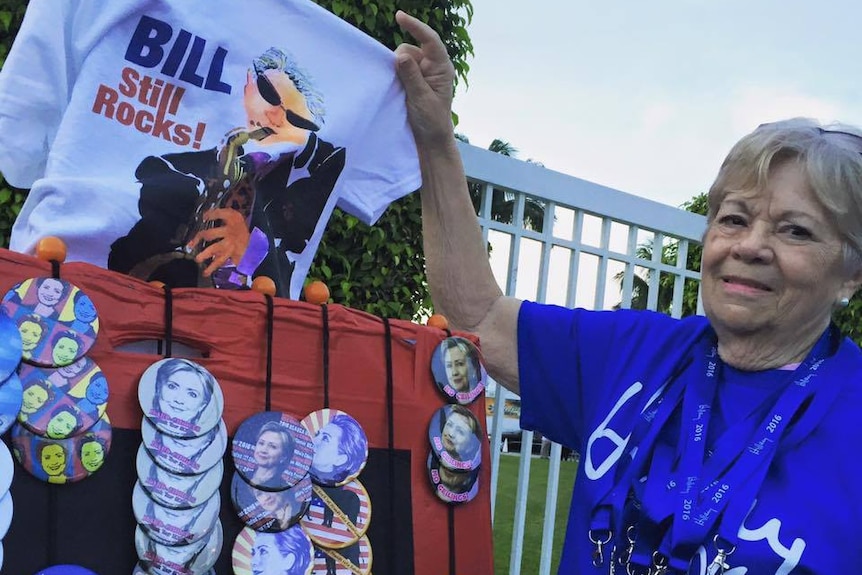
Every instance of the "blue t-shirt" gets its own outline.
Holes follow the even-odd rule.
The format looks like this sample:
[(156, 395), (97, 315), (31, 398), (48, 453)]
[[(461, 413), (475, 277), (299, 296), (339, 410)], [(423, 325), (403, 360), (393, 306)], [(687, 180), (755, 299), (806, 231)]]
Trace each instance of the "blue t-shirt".
[[(522, 404), (521, 425), (579, 451), (581, 456), (559, 573), (563, 575), (606, 573), (609, 549), (605, 549), (605, 564), (597, 569), (591, 564), (594, 547), (588, 536), (591, 513), (600, 494), (596, 487), (607, 474), (613, 474), (620, 459), (633, 447), (624, 445), (640, 412), (648, 405), (708, 326), (706, 318), (698, 316), (678, 320), (659, 313), (638, 311), (592, 312), (524, 302), (518, 321), (519, 370)], [(856, 529), (862, 519), (862, 494), (856, 478), (862, 477), (862, 459), (854, 453), (862, 440), (862, 389), (857, 374), (862, 373), (862, 353), (847, 339), (841, 343), (841, 356), (847, 362), (846, 379), (826, 383), (841, 388), (826, 405), (829, 409), (813, 431), (775, 455), (753, 507), (738, 531), (738, 547), (726, 561), (731, 567), (724, 575), (832, 574), (857, 572), (862, 564), (862, 545)], [(773, 393), (770, 383), (781, 380), (779, 369), (755, 374), (724, 368), (713, 416), (718, 431), (756, 407)], [(702, 575), (716, 554), (711, 537), (696, 552), (688, 573)], [(678, 417), (667, 422), (659, 442), (672, 443), (679, 439)], [(792, 428), (786, 437), (794, 438)]]

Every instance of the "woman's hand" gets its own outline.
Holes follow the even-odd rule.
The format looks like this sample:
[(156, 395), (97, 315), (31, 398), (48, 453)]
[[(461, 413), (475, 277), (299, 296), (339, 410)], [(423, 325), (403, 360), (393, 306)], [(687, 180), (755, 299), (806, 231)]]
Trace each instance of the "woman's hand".
[(205, 212), (203, 216), (204, 222), (211, 222), (220, 221), (223, 225), (203, 230), (197, 233), (188, 244), (188, 248), (195, 249), (203, 243), (208, 245), (195, 256), (195, 260), (199, 265), (211, 260), (201, 274), (207, 278), (230, 259), (235, 265), (241, 261), (249, 243), (250, 234), (247, 223), (241, 213), (231, 208), (217, 208)]
[(400, 28), (418, 41), (420, 45), (402, 44), (395, 49), (397, 72), (407, 94), (408, 116), (416, 139), (419, 144), (447, 143), (453, 136), (451, 109), (455, 71), (445, 47), (438, 34), (426, 24), (399, 10), (395, 16)]

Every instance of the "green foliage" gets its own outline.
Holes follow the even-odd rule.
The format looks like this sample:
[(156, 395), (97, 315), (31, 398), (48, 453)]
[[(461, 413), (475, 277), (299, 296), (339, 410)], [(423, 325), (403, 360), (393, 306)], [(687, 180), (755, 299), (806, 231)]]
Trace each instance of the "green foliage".
[[(417, 193), (392, 204), (373, 228), (336, 209), (325, 233), (309, 278), (321, 279), (329, 285), (333, 301), (382, 316), (412, 319), (428, 313), (431, 304), (424, 273), (424, 256), (421, 239), (420, 202)], [(395, 22), (394, 14), (399, 8), (426, 22), (440, 34), (454, 63), (458, 80), (466, 83), (469, 67), (467, 60), (474, 52), (467, 30), (473, 11), (471, 0), (316, 0), (318, 4), (359, 28), (391, 49), (406, 41)], [(0, 66), (4, 61), (25, 12), (27, 0), (0, 0)], [(0, 245), (7, 246), (11, 225), (21, 208), (27, 191), (12, 189), (0, 178)]]

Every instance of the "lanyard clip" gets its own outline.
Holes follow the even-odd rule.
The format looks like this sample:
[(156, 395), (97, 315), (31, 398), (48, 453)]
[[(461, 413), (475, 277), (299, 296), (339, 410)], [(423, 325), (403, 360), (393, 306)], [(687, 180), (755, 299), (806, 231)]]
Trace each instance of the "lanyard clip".
[(727, 557), (733, 553), (736, 549), (736, 545), (730, 544), (726, 549), (719, 545), (719, 535), (715, 535), (713, 540), (717, 553), (716, 557), (707, 568), (706, 575), (723, 575), (726, 571), (730, 569), (730, 565), (726, 561)]
[(612, 531), (608, 530), (606, 531), (607, 535), (605, 539), (601, 539), (599, 535), (603, 530), (590, 530), (588, 533), (590, 541), (596, 546), (592, 554), (592, 564), (596, 567), (600, 567), (604, 561), (603, 551), (604, 553), (604, 546), (610, 542), (612, 538)]
[(652, 565), (649, 571), (649, 575), (666, 575), (668, 572), (668, 561), (666, 557), (657, 551), (652, 554)]

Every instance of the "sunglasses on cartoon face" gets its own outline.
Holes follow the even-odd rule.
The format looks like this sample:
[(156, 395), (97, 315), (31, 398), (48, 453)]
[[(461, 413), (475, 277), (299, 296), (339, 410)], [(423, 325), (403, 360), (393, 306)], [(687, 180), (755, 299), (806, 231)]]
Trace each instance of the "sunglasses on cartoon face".
[(265, 70), (263, 71), (255, 69), (257, 89), (264, 101), (273, 106), (281, 107), (285, 112), (287, 121), (292, 125), (298, 128), (317, 132), (320, 128), (315, 123), (300, 116), (291, 110), (284, 107), (281, 97), (269, 78), (264, 74)]

